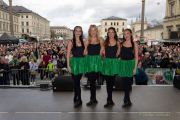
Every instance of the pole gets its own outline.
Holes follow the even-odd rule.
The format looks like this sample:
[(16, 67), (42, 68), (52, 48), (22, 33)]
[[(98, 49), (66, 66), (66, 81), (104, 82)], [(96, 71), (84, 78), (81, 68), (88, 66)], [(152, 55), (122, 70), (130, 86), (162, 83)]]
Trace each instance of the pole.
[(9, 0), (9, 12), (10, 18), (9, 16), (10, 20), (10, 31), (12, 36), (14, 36), (13, 23), (13, 17), (12, 4), (12, 0)]
[(144, 43), (144, 21), (145, 7), (145, 0), (142, 0), (142, 7), (141, 20), (141, 33), (140, 37), (141, 35), (140, 42), (140, 43)]

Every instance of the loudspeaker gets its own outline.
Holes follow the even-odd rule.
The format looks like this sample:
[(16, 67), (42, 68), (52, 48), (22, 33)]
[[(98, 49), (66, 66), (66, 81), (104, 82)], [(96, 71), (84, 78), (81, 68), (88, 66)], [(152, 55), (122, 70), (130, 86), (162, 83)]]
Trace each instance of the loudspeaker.
[(54, 92), (59, 91), (73, 91), (73, 83), (72, 76), (68, 74), (69, 75), (61, 75), (63, 76), (59, 75), (57, 78), (56, 77), (52, 83), (53, 89)]
[(120, 78), (122, 77), (116, 76), (114, 86), (114, 90), (118, 90), (123, 91), (124, 90), (123, 85), (123, 80)]
[(174, 87), (180, 89), (180, 75), (176, 75), (175, 77), (174, 75), (173, 85)]

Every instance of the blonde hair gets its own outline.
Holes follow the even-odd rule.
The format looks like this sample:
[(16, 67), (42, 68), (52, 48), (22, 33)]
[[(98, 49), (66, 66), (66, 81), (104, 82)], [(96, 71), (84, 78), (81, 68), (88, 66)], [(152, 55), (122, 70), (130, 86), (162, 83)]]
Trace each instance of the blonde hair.
[(95, 28), (96, 32), (96, 37), (98, 41), (99, 42), (100, 42), (100, 38), (98, 29), (96, 25), (90, 25), (88, 32), (88, 43), (91, 43), (91, 37), (92, 39), (91, 33), (91, 29), (94, 28)]

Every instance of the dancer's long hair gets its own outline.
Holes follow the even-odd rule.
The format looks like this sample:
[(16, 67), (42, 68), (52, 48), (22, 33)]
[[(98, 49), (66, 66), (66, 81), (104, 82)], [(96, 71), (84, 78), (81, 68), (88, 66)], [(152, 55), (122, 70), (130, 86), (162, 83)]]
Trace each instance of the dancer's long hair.
[(75, 26), (73, 32), (73, 48), (76, 49), (76, 41), (75, 30), (78, 28), (82, 29), (81, 30), (81, 34), (79, 38), (81, 43), (82, 47), (85, 48), (84, 45), (83, 38), (83, 34), (82, 27), (80, 26)]

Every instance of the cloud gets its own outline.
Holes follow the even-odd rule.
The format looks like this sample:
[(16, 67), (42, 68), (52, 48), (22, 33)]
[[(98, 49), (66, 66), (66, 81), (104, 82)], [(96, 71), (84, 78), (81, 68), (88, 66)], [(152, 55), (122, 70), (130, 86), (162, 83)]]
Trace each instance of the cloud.
[[(128, 21), (132, 21), (131, 20), (136, 18), (137, 16), (138, 18), (141, 13), (141, 0), (89, 0), (38, 0), (13, 0), (13, 4), (16, 5), (21, 5), (33, 11), (50, 20), (51, 25), (64, 25), (68, 27), (72, 28), (77, 25), (81, 25), (82, 26), (87, 30), (88, 26), (91, 24), (97, 24), (101, 19), (106, 18), (110, 16), (115, 16), (128, 19)], [(146, 0), (146, 6), (145, 15), (150, 22), (153, 19), (161, 20), (164, 18), (165, 14), (165, 0)], [(7, 3), (8, 3), (8, 0), (3, 0)]]

